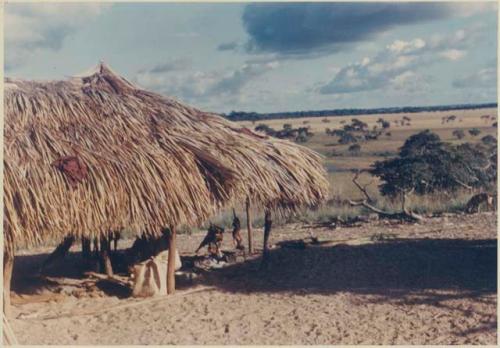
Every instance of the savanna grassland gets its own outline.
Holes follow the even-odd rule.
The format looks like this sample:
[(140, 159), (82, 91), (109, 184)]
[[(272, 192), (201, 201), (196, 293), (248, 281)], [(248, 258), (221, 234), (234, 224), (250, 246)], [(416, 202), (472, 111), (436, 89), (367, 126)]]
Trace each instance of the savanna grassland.
[[(481, 138), (487, 135), (497, 136), (497, 127), (493, 126), (497, 119), (497, 110), (490, 108), (479, 109), (430, 112), (348, 116), (314, 117), (266, 120), (253, 123), (249, 121), (241, 121), (240, 124), (253, 129), (260, 124), (265, 124), (277, 130), (283, 128), (283, 124), (291, 124), (293, 128), (308, 127), (314, 135), (302, 144), (315, 150), (323, 155), (328, 173), (332, 199), (357, 199), (362, 197), (361, 193), (352, 182), (353, 170), (367, 169), (376, 161), (380, 161), (397, 155), (399, 149), (408, 137), (421, 131), (428, 129), (437, 134), (442, 141), (454, 144), (469, 142), (474, 143), (481, 142)], [(326, 134), (326, 130), (341, 129), (353, 119), (358, 119), (367, 124), (369, 129), (381, 125), (376, 121), (381, 118), (391, 123), (390, 127), (383, 130), (378, 139), (360, 142), (360, 149), (359, 153), (353, 153), (348, 150), (351, 144), (338, 144), (339, 137)], [(436, 194), (425, 196), (409, 196), (409, 207), (418, 211), (425, 212), (452, 210), (464, 205), (467, 200), (471, 196), (471, 192), (457, 192), (453, 196)], [(360, 177), (359, 181), (367, 186), (368, 192), (377, 199), (379, 206), (390, 208), (398, 203), (381, 196), (378, 189), (378, 180), (365, 172)], [(338, 207), (337, 212), (341, 215), (351, 215), (359, 213), (359, 209), (343, 207)], [(456, 130), (463, 130), (466, 136), (460, 140), (452, 133)], [(480, 129), (480, 134), (473, 136), (467, 131), (474, 128)], [(332, 213), (332, 208), (318, 212), (322, 214)], [(457, 117), (453, 120), (446, 121), (442, 119), (453, 115)], [(405, 116), (411, 120), (402, 123)]]

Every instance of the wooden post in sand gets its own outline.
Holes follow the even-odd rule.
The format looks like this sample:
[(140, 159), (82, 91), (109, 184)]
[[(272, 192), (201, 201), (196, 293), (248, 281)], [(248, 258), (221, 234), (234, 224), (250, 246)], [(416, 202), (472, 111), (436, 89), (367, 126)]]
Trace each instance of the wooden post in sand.
[(7, 247), (8, 248), (4, 248), (3, 269), (4, 273), (3, 278), (3, 308), (5, 316), (9, 318), (11, 311), (10, 293), (11, 285), (12, 274), (14, 261), (14, 257), (12, 249)]
[(81, 237), (82, 253), (82, 258), (86, 261), (88, 262), (91, 258), (92, 257), (91, 244), (91, 240), (89, 237), (83, 236)]
[(248, 196), (247, 195), (246, 202), (246, 208), (247, 222), (248, 238), (248, 242), (249, 254), (251, 254), (253, 253), (253, 249), (252, 230), (252, 226), (250, 206), (250, 200)]
[(103, 265), (105, 274), (109, 277), (113, 277), (113, 270), (111, 261), (110, 256), (110, 241), (108, 237), (106, 236), (101, 236), (100, 247), (101, 247), (101, 251), (100, 255), (101, 257), (101, 261)]
[(265, 212), (264, 234), (263, 249), (263, 255), (261, 264), (261, 268), (263, 268), (267, 267), (269, 259), (269, 253), (268, 242), (271, 230), (272, 224), (272, 222), (271, 211), (269, 207), (266, 207)]
[(172, 226), (170, 229), (170, 232), (168, 240), (169, 241), (168, 248), (168, 254), (167, 275), (167, 294), (175, 294), (175, 277), (176, 255), (176, 232), (175, 227)]

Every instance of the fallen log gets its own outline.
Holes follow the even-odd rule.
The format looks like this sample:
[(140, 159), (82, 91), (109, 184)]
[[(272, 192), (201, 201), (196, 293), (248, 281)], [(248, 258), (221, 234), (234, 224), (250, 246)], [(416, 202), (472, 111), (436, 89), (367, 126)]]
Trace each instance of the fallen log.
[(383, 218), (396, 219), (408, 221), (423, 221), (424, 217), (413, 212), (409, 211), (405, 209), (400, 212), (393, 213), (387, 212), (375, 207), (370, 204), (365, 200), (360, 201), (356, 201), (348, 200), (348, 201), (351, 206), (362, 206), (376, 213)]

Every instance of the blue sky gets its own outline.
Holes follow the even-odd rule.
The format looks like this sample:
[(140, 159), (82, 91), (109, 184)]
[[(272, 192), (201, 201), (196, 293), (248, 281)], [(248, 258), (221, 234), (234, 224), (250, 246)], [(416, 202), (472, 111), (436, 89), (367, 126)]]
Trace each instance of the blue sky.
[(233, 110), (268, 112), (327, 109), (493, 102), (497, 96), (497, 2), (475, 2), (471, 3), (288, 3), (176, 4), (172, 3), (100, 4), (7, 4), (5, 14), (5, 70), (8, 77), (32, 79), (61, 79), (87, 70), (103, 60), (119, 73), (144, 88), (175, 97), (197, 107), (214, 112), (229, 112)]

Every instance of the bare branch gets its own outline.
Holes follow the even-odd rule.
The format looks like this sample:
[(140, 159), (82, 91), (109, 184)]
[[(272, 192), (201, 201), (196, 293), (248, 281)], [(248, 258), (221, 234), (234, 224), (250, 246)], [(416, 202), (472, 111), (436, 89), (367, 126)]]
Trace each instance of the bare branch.
[(361, 172), (364, 172), (362, 171), (356, 171), (354, 176), (352, 179), (352, 181), (359, 190), (361, 191), (368, 201), (369, 202), (374, 202), (374, 201), (368, 193), (366, 188), (372, 183), (372, 180), (371, 182), (364, 186), (360, 186), (362, 185), (356, 180), (358, 179)]
[(461, 186), (467, 189), (472, 190), (473, 188), (473, 187), (468, 185), (461, 181), (456, 178), (453, 178), (457, 184), (458, 183)]
[(405, 209), (405, 210), (399, 213), (392, 213), (386, 212), (369, 204), (366, 200), (360, 201), (355, 201), (347, 200), (351, 206), (362, 206), (384, 217), (391, 218), (396, 218), (408, 220), (421, 221), (425, 219), (421, 216)]

